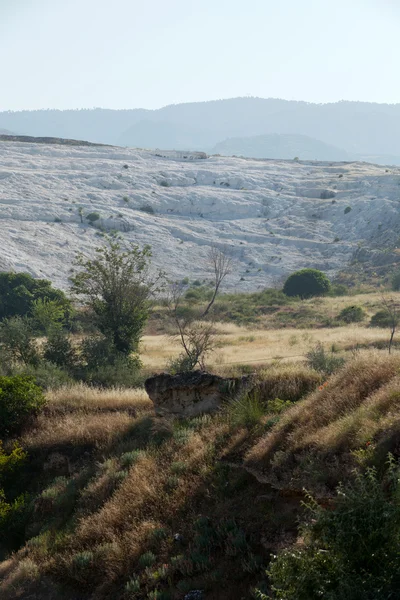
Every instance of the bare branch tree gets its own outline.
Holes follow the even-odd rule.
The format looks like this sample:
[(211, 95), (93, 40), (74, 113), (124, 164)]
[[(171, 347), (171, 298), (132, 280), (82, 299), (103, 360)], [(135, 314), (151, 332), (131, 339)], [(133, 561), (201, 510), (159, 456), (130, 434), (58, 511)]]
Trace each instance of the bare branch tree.
[(169, 308), (170, 314), (177, 330), (177, 336), (183, 349), (183, 353), (178, 359), (181, 365), (182, 370), (193, 370), (197, 365), (204, 371), (206, 358), (214, 348), (215, 344), (215, 328), (212, 322), (202, 322), (198, 320), (198, 316), (186, 311), (182, 308), (181, 301), (185, 287), (180, 284), (173, 284), (170, 289)]
[(208, 254), (207, 260), (214, 273), (214, 290), (210, 301), (205, 310), (201, 316), (202, 319), (207, 316), (210, 310), (213, 305), (219, 291), (221, 285), (226, 276), (230, 274), (232, 269), (232, 256), (228, 253), (226, 249), (221, 249), (214, 245), (212, 245)]
[(393, 342), (394, 336), (396, 332), (397, 326), (399, 322), (399, 310), (393, 298), (386, 298), (382, 293), (382, 303), (385, 310), (389, 317), (390, 337), (388, 349), (390, 355)]

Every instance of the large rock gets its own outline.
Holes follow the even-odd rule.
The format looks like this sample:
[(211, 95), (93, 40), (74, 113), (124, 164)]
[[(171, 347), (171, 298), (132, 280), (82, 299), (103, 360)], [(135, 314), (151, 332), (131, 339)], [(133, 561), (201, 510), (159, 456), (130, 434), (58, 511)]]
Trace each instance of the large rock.
[(186, 417), (190, 417), (205, 413), (215, 412), (227, 398), (235, 394), (246, 385), (248, 378), (224, 378), (208, 373), (199, 371), (173, 375), (165, 373), (148, 378), (145, 383), (145, 388), (154, 405), (156, 413), (161, 415), (170, 414)]

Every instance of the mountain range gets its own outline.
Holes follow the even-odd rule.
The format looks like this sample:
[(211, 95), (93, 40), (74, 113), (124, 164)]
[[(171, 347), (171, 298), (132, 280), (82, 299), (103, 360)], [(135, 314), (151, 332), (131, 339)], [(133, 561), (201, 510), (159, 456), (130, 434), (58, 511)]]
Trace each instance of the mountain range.
[(246, 97), (232, 99), (171, 105), (155, 110), (140, 109), (124, 110), (95, 109), (75, 110), (47, 110), (8, 112), (0, 112), (0, 130), (7, 130), (21, 135), (81, 139), (93, 142), (130, 147), (204, 151), (210, 153), (222, 153), (265, 158), (291, 158), (327, 160), (359, 160), (381, 164), (400, 164), (400, 103), (395, 105), (342, 101), (337, 103), (315, 104), (304, 102)]

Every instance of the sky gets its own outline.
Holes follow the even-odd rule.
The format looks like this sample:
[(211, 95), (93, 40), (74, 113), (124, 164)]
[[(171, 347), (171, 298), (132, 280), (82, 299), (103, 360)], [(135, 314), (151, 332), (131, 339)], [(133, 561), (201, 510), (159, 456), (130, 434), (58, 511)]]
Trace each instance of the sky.
[(400, 103), (400, 80), (398, 76), (400, 60), (400, 0), (264, 0), (67, 0), (0, 0), (0, 110), (55, 108), (157, 108), (170, 104), (244, 96), (272, 97), (321, 103), (343, 100)]

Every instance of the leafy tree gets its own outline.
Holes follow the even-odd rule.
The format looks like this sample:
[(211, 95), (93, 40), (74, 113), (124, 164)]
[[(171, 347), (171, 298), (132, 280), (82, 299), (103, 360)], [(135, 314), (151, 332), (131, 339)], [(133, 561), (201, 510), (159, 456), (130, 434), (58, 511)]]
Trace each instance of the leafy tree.
[(154, 276), (150, 273), (151, 250), (149, 246), (145, 246), (141, 249), (133, 244), (123, 247), (118, 239), (106, 238), (105, 245), (97, 248), (95, 257), (91, 259), (79, 253), (74, 264), (80, 269), (71, 279), (73, 293), (82, 297), (84, 302), (95, 316), (98, 328), (105, 337), (111, 340), (117, 351), (126, 354), (137, 351), (142, 331), (147, 320), (150, 306), (150, 298), (160, 283), (160, 275)]
[(315, 269), (303, 269), (290, 275), (284, 284), (283, 291), (285, 295), (293, 297), (298, 296), (303, 299), (318, 296), (323, 296), (329, 292), (331, 285), (329, 280), (323, 272)]
[(4, 320), (0, 325), (0, 344), (13, 361), (21, 362), (27, 365), (37, 365), (39, 361), (39, 356), (35, 342), (34, 333), (31, 320), (25, 316), (15, 316)]
[(30, 314), (34, 306), (34, 302), (38, 300), (56, 302), (66, 310), (70, 310), (70, 302), (62, 291), (57, 289), (53, 288), (50, 281), (41, 279), (34, 279), (30, 274), (23, 273), (4, 272), (0, 274), (0, 320), (5, 318), (19, 315), (24, 316)]
[(50, 300), (47, 298), (40, 298), (33, 301), (31, 312), (34, 325), (38, 332), (48, 334), (52, 331), (61, 329), (65, 321), (65, 307), (56, 300)]

